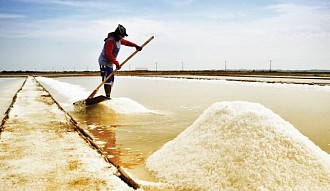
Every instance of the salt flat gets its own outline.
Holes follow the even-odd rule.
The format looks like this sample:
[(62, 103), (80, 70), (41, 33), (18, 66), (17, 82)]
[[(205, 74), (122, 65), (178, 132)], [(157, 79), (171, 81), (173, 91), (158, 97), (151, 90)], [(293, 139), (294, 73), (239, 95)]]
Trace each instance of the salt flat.
[(0, 135), (0, 190), (122, 190), (134, 190), (115, 175), (117, 169), (113, 166), (105, 161), (100, 154), (89, 146), (79, 135), (66, 117), (65, 113), (60, 110), (46, 91), (38, 85), (34, 78), (29, 77), (22, 89), (17, 95), (16, 101), (9, 115), (9, 119), (5, 122), (3, 130)]

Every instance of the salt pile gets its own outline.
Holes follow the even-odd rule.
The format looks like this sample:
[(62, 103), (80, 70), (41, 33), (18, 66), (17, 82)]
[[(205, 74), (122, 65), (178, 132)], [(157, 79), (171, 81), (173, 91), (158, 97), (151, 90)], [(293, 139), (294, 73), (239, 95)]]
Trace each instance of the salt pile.
[(61, 95), (65, 96), (67, 101), (70, 102), (70, 105), (74, 102), (78, 100), (82, 100), (87, 98), (89, 94), (84, 88), (78, 85), (71, 84), (66, 82), (62, 82), (58, 80), (56, 80), (52, 78), (40, 77), (36, 77), (37, 80), (43, 84), (52, 88), (57, 92), (61, 93)]
[[(45, 85), (49, 87), (59, 93), (67, 99), (63, 100), (66, 102), (61, 102), (61, 105), (68, 106), (66, 107), (72, 106), (72, 103), (76, 103), (74, 106), (74, 111), (79, 112), (85, 112), (86, 106), (86, 102), (83, 101), (89, 96), (91, 92), (87, 92), (83, 87), (65, 82), (64, 82), (50, 78), (42, 77), (37, 77), (36, 79)], [(101, 105), (108, 107), (109, 110), (115, 113), (122, 114), (135, 114), (148, 113), (152, 113), (152, 112), (139, 103), (129, 98), (120, 97), (122, 98), (112, 98), (112, 100), (106, 101)]]
[(152, 113), (152, 111), (146, 108), (142, 105), (135, 101), (129, 98), (119, 97), (121, 98), (112, 98), (112, 100), (107, 102), (103, 102), (103, 104), (107, 106), (108, 108), (112, 110), (116, 113), (121, 114), (135, 114), (148, 113)]
[(174, 139), (170, 141), (148, 158), (147, 166), (160, 180), (173, 186), (173, 190), (298, 190), (330, 190), (330, 156), (323, 151), (291, 125), (270, 110), (259, 104), (243, 102), (221, 102), (212, 105), (188, 128)]

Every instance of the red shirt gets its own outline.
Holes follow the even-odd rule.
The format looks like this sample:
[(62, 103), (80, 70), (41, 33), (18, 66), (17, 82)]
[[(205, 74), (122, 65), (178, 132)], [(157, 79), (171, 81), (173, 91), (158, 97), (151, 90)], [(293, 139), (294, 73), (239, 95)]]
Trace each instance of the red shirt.
[[(117, 60), (115, 55), (113, 55), (115, 43), (116, 43), (115, 40), (109, 40), (105, 42), (105, 47), (107, 60), (108, 59), (118, 67), (119, 66), (119, 62)], [(128, 41), (124, 39), (121, 39), (120, 41), (122, 45), (129, 46), (129, 47), (133, 47), (138, 46), (135, 43)], [(108, 38), (113, 36), (111, 35), (113, 34), (109, 34), (108, 37)]]

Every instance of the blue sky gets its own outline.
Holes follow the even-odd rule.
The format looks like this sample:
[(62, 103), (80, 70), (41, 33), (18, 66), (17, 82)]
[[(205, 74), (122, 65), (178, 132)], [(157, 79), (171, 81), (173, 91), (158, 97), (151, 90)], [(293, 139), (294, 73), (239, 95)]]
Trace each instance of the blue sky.
[[(156, 38), (130, 61), (122, 70), (127, 70), (143, 67), (155, 71), (157, 65), (158, 70), (182, 70), (182, 65), (185, 70), (202, 70), (224, 69), (225, 61), (228, 69), (269, 69), (271, 59), (272, 69), (330, 69), (330, 2), (326, 0), (191, 0), (128, 0), (124, 1), (100, 0), (89, 1), (67, 0), (0, 0), (0, 70), (50, 70), (54, 71), (73, 70), (98, 70), (97, 60), (103, 45), (103, 40), (107, 33), (113, 31), (119, 23), (125, 26), (129, 35), (126, 39), (136, 43), (141, 44), (152, 35)], [(133, 52), (134, 48), (123, 46), (117, 60), (122, 61)]]

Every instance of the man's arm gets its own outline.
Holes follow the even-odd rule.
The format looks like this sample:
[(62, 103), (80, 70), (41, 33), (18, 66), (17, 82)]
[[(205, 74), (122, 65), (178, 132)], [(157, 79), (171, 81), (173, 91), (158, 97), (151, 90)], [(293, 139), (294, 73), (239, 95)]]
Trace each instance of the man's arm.
[(137, 49), (135, 50), (141, 51), (142, 49), (143, 48), (134, 43), (126, 40), (125, 39), (121, 39), (121, 43), (126, 46), (134, 47)]
[(126, 46), (135, 47), (138, 46), (134, 43), (124, 39), (121, 39), (121, 44), (125, 45)]

